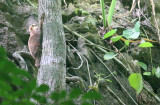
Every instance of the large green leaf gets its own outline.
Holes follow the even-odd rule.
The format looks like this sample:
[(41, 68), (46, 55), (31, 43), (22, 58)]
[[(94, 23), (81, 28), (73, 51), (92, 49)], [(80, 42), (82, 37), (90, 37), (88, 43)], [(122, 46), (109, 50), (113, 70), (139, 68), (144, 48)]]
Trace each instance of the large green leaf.
[(117, 54), (115, 54), (112, 52), (107, 52), (104, 56), (104, 60), (109, 60), (115, 57)]
[(145, 42), (139, 45), (137, 46), (140, 47), (153, 47), (153, 45), (149, 42)]
[(113, 29), (115, 30), (112, 30), (108, 32), (105, 34), (103, 39), (105, 39), (115, 34), (117, 30), (118, 29)]
[(131, 86), (132, 87), (137, 91), (137, 95), (138, 94), (142, 91), (143, 87), (143, 84), (142, 75), (138, 73), (134, 73), (130, 75), (128, 79)]
[(135, 24), (134, 28), (125, 30), (123, 32), (123, 36), (128, 39), (137, 39), (139, 37), (140, 33), (140, 25), (139, 21)]

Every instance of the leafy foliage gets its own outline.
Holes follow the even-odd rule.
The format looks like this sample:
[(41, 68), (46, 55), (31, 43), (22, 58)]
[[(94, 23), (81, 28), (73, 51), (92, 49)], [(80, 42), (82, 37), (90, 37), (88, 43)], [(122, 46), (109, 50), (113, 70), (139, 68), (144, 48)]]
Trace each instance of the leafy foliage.
[(128, 29), (123, 31), (123, 36), (128, 39), (137, 39), (139, 37), (140, 33), (140, 25), (139, 20), (135, 25), (133, 29)]
[(108, 32), (105, 34), (103, 39), (105, 39), (115, 34), (117, 30), (115, 29), (113, 30), (112, 30)]
[(132, 87), (137, 91), (137, 95), (138, 94), (142, 91), (143, 87), (143, 82), (141, 74), (137, 73), (134, 73), (130, 75), (128, 79), (131, 86)]
[[(4, 49), (1, 46), (0, 49), (0, 104), (3, 105), (17, 105), (21, 104), (28, 105), (34, 105), (33, 101), (31, 101), (31, 99), (41, 104), (47, 104), (47, 98), (49, 98), (43, 95), (43, 94), (49, 91), (49, 87), (47, 85), (43, 84), (39, 86), (36, 85), (36, 79), (32, 79), (34, 78), (27, 72), (26, 71), (16, 67), (16, 65), (12, 62), (8, 60)], [(82, 99), (87, 101), (82, 101), (83, 105), (93, 105), (90, 103), (86, 100), (100, 99), (101, 95), (99, 93), (95, 92), (89, 92), (91, 91), (84, 93), (83, 94), (81, 90), (76, 88), (77, 89), (72, 89), (70, 93), (66, 94), (68, 93), (66, 91), (62, 91), (58, 93), (54, 92), (49, 96), (52, 100), (56, 101), (60, 104), (58, 105), (75, 105), (75, 101), (74, 103), (73, 99), (84, 97)]]
[(137, 46), (140, 47), (153, 47), (153, 45), (149, 42), (145, 42), (139, 45)]

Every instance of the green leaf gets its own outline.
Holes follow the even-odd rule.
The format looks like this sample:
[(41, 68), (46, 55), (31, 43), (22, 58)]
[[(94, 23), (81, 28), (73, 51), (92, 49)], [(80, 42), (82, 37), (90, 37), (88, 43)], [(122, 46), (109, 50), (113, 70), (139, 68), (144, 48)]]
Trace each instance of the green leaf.
[(140, 32), (140, 23), (141, 22), (137, 21), (134, 27), (134, 28), (136, 32)]
[(73, 101), (74, 100), (67, 100), (65, 101), (60, 103), (60, 105), (75, 105)]
[(156, 70), (155, 66), (152, 70), (152, 75), (155, 75)]
[(115, 57), (117, 54), (115, 54), (112, 52), (107, 52), (104, 56), (104, 60), (109, 60)]
[(0, 46), (0, 62), (2, 60), (6, 60), (7, 56), (5, 51), (4, 48)]
[(107, 22), (106, 19), (106, 13), (104, 5), (104, 0), (100, 0), (100, 2), (102, 10), (103, 21), (103, 25), (106, 29), (107, 24), (105, 23)]
[(128, 39), (137, 39), (139, 37), (140, 33), (141, 32), (136, 32), (136, 30), (134, 29), (127, 29), (129, 30), (124, 30), (123, 32), (123, 36)]
[(108, 25), (111, 26), (112, 18), (113, 18), (114, 10), (116, 2), (116, 0), (112, 0), (109, 10), (108, 17), (107, 16)]
[(129, 40), (125, 40), (125, 45), (129, 46), (130, 41)]
[(142, 62), (138, 62), (138, 65), (144, 69), (146, 72), (147, 68), (147, 65), (146, 64)]
[(47, 101), (46, 97), (40, 95), (34, 94), (33, 93), (32, 97), (39, 102), (44, 105), (43, 103), (46, 103)]
[(123, 36), (128, 39), (137, 39), (139, 37), (140, 33), (140, 25), (139, 21), (137, 21), (134, 27), (135, 28), (124, 30), (123, 32)]
[(130, 75), (128, 79), (131, 87), (133, 87), (137, 92), (138, 95), (142, 90), (143, 88), (143, 82), (141, 74), (138, 73), (134, 73)]
[(140, 47), (153, 47), (153, 45), (149, 42), (145, 42), (139, 45), (137, 46)]
[(143, 75), (150, 76), (151, 76), (151, 72), (144, 72)]
[(90, 91), (88, 92), (83, 94), (82, 99), (84, 99), (95, 100), (93, 99), (97, 100), (101, 99), (101, 94), (94, 91)]
[(105, 34), (103, 39), (105, 39), (115, 34), (117, 30), (118, 29), (113, 29), (115, 30), (112, 30), (108, 32)]
[(119, 39), (123, 36), (114, 36), (116, 37), (112, 37), (111, 39), (113, 42), (117, 42), (119, 40), (121, 40)]
[(0, 80), (0, 90), (7, 91), (8, 92), (12, 90), (12, 89), (10, 84), (4, 81)]
[(50, 97), (52, 100), (57, 101), (59, 100), (59, 93), (55, 92), (53, 92)]
[(49, 86), (44, 84), (40, 85), (36, 90), (36, 92), (47, 92), (49, 90)]
[(67, 94), (66, 91), (64, 91), (64, 90), (60, 92), (59, 95), (59, 99), (64, 99), (65, 98)]
[(155, 72), (156, 77), (159, 78), (160, 78), (160, 68), (158, 67)]
[(76, 88), (72, 89), (72, 90), (69, 95), (70, 97), (70, 99), (78, 98), (82, 93), (80, 89), (79, 88)]
[(113, 82), (109, 79), (105, 79), (106, 81), (111, 82)]

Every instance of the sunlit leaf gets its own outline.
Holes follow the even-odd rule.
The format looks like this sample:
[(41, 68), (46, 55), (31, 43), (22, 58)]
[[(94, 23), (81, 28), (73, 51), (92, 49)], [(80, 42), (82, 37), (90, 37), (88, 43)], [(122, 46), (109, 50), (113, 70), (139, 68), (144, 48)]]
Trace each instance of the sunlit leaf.
[(150, 76), (151, 76), (151, 72), (144, 72), (143, 75)]
[(138, 62), (138, 65), (144, 69), (146, 72), (147, 68), (147, 65), (146, 64), (142, 62)]
[(143, 82), (141, 74), (137, 73), (134, 73), (130, 75), (128, 79), (131, 86), (132, 87), (137, 91), (137, 95), (138, 94), (142, 91), (143, 87)]
[(107, 52), (104, 56), (104, 60), (109, 60), (115, 57), (117, 54), (115, 54), (112, 52)]
[(103, 39), (105, 39), (115, 34), (117, 30), (118, 29), (113, 29), (115, 30), (112, 30), (108, 32), (105, 34)]
[(141, 32), (136, 32), (136, 30), (134, 29), (129, 29), (124, 31), (123, 32), (123, 36), (128, 39), (137, 39), (139, 37), (140, 33)]
[(145, 42), (139, 45), (137, 46), (140, 47), (153, 47), (153, 45), (149, 42)]
[(158, 67), (155, 72), (156, 77), (159, 78), (160, 78), (160, 68)]
[(121, 40), (119, 39), (123, 36), (114, 36), (116, 37), (112, 37), (111, 39), (113, 42), (117, 42), (119, 40)]
[(124, 30), (123, 32), (123, 36), (128, 39), (137, 39), (139, 37), (140, 33), (140, 25), (139, 21), (137, 21), (134, 27), (135, 28)]
[(130, 41), (129, 40), (125, 40), (125, 45), (129, 46)]

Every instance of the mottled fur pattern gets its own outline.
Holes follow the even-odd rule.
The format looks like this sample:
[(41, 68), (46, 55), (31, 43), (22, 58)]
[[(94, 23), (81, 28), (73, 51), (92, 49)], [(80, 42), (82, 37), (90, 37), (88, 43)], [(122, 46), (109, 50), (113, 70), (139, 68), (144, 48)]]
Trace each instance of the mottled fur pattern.
[(41, 42), (41, 32), (39, 27), (37, 26), (39, 25), (33, 24), (29, 27), (30, 36), (28, 41), (28, 45), (29, 51), (34, 59), (35, 59), (35, 66), (38, 67), (40, 66), (40, 56)]

